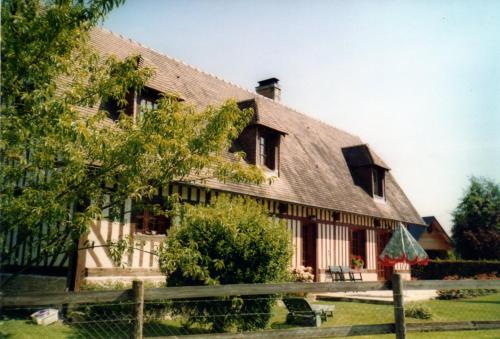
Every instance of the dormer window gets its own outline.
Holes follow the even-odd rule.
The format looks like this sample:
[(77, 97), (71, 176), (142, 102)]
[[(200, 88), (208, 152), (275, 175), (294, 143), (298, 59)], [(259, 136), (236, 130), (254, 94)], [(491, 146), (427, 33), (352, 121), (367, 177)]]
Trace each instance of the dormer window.
[(137, 97), (138, 110), (137, 115), (137, 119), (142, 119), (145, 111), (156, 109), (158, 108), (157, 102), (161, 95), (160, 92), (146, 87), (141, 91)]
[(245, 160), (250, 164), (260, 166), (265, 170), (269, 170), (274, 173), (267, 173), (272, 176), (279, 175), (280, 145), (283, 136), (286, 136), (286, 132), (267, 122), (264, 124), (259, 122), (259, 114), (265, 115), (265, 111), (261, 111), (256, 99), (251, 99), (243, 101), (237, 103), (240, 110), (252, 110), (254, 114), (250, 123), (241, 133), (233, 143), (230, 149), (231, 152), (241, 152), (245, 153)]
[(100, 108), (102, 110), (107, 112), (109, 118), (114, 121), (117, 121), (119, 117), (120, 113), (120, 108), (116, 99), (109, 98), (108, 99), (102, 102)]
[(385, 194), (384, 195), (385, 187), (385, 170), (380, 168), (374, 167), (372, 171), (373, 175), (373, 193), (374, 197), (383, 198), (384, 198)]
[(141, 98), (140, 101), (140, 108), (143, 109), (147, 109), (151, 110), (152, 109), (156, 109), (158, 105), (157, 104), (156, 100), (154, 100), (154, 101), (148, 98)]
[[(103, 100), (101, 103), (100, 109), (106, 111), (110, 119), (116, 122), (122, 112), (130, 116), (141, 119), (143, 116), (145, 111), (158, 108), (157, 102), (161, 95), (159, 91), (146, 87), (141, 90), (141, 92), (137, 94), (132, 91), (127, 94), (125, 98), (126, 102), (119, 102), (115, 99), (110, 97)], [(133, 105), (135, 101), (136, 105)]]
[(131, 92), (126, 95), (125, 100), (127, 102), (119, 102), (117, 99), (110, 97), (103, 99), (100, 106), (100, 110), (103, 110), (107, 112), (109, 118), (113, 121), (118, 121), (119, 117), (122, 112), (128, 115), (133, 116), (133, 106), (134, 94)]
[(385, 163), (365, 144), (342, 148), (342, 150), (353, 179), (353, 183), (363, 189), (368, 194), (378, 201), (385, 201), (385, 174), (389, 169)]
[(260, 137), (259, 143), (260, 147), (260, 164), (262, 165), (266, 165), (266, 160), (268, 157), (268, 153), (266, 147), (266, 142), (264, 137)]
[(279, 171), (279, 161), (281, 133), (272, 129), (261, 126), (251, 125), (246, 127), (238, 138), (233, 143), (230, 149), (233, 152), (243, 151), (246, 155), (245, 159), (248, 163), (260, 166), (273, 171)]
[(276, 169), (276, 160), (277, 145), (268, 138), (261, 136), (259, 139), (260, 162), (258, 163), (262, 166), (264, 166), (272, 170)]
[(259, 136), (258, 140), (259, 150), (259, 160), (258, 164), (271, 170), (278, 170), (279, 152), (279, 146), (280, 134), (272, 130), (261, 127), (259, 127)]

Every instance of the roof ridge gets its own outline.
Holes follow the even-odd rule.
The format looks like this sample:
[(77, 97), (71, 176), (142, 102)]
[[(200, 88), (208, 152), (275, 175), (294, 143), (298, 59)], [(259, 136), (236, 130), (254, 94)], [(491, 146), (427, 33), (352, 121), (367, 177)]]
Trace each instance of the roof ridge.
[(162, 56), (170, 59), (178, 63), (188, 67), (196, 71), (222, 81), (230, 85), (234, 86), (243, 90), (253, 95), (260, 95), (248, 89), (243, 87), (240, 85), (227, 80), (220, 77), (212, 73), (203, 70), (197, 67), (177, 58), (167, 54), (167, 53), (159, 51), (151, 47), (147, 46), (142, 43), (135, 40), (131, 38), (125, 37), (124, 35), (115, 32), (103, 27), (99, 27), (101, 30), (111, 34), (121, 39), (137, 45), (141, 47), (149, 50)]
[(162, 56), (170, 59), (178, 63), (188, 67), (196, 71), (209, 76), (218, 80), (222, 81), (227, 84), (238, 88), (247, 92), (257, 98), (262, 99), (281, 106), (298, 114), (302, 115), (306, 117), (329, 127), (350, 135), (356, 137), (361, 140), (359, 136), (339, 128), (320, 119), (316, 117), (311, 116), (307, 114), (289, 106), (279, 101), (276, 101), (272, 99), (250, 90), (240, 85), (227, 80), (218, 76), (214, 74), (203, 70), (182, 60), (169, 55), (167, 53), (159, 51), (151, 47), (147, 46), (140, 42), (108, 29), (102, 26), (98, 28), (103, 31), (111, 34), (121, 39), (137, 45), (141, 47), (149, 50)]

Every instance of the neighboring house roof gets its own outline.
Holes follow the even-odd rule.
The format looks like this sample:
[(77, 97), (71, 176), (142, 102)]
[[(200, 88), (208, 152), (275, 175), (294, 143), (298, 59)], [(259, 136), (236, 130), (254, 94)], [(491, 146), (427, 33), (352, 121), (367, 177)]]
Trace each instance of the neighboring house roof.
[(149, 81), (147, 86), (163, 92), (176, 93), (185, 100), (201, 108), (211, 104), (217, 105), (230, 98), (234, 98), (238, 101), (254, 100), (256, 115), (254, 122), (287, 134), (282, 138), (280, 154), (280, 176), (270, 185), (266, 184), (260, 185), (225, 183), (209, 180), (204, 186), (256, 196), (311, 206), (355, 213), (417, 224), (424, 223), (390, 172), (386, 173), (386, 202), (377, 202), (360, 187), (355, 186), (341, 148), (363, 145), (370, 156), (371, 161), (381, 167), (388, 168), (381, 159), (364, 144), (360, 138), (296, 111), (282, 104), (252, 92), (132, 41), (104, 30), (94, 30), (91, 35), (91, 42), (102, 54), (114, 54), (121, 58), (138, 53), (143, 59), (143, 64), (157, 70), (154, 78)]
[(424, 231), (427, 229), (427, 226), (417, 225), (413, 224), (409, 224), (408, 227), (408, 229), (411, 235), (417, 240), (419, 240)]
[(436, 220), (435, 216), (425, 216), (427, 217), (422, 217), (422, 218), (426, 224), (427, 225), (431, 225), (431, 223), (435, 220), (437, 223), (437, 218)]
[(427, 225), (428, 226), (414, 225), (410, 224), (408, 228), (410, 232), (419, 242), (422, 247), (427, 251), (449, 251), (453, 249), (453, 243), (451, 239), (434, 216), (426, 217), (423, 218)]
[(445, 241), (451, 245), (453, 245), (453, 241), (448, 234), (444, 229), (435, 216), (427, 216), (422, 218), (425, 222), (428, 227), (433, 227), (433, 230), (435, 230), (440, 234), (442, 235)]

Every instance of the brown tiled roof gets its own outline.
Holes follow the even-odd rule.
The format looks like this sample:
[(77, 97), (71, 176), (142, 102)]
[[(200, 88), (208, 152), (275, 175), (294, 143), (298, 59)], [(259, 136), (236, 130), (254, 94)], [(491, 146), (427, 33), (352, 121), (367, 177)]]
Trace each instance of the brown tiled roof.
[[(343, 211), (419, 224), (425, 224), (391, 174), (386, 174), (386, 202), (377, 202), (361, 188), (355, 185), (342, 152), (342, 148), (364, 144), (360, 138), (305, 115), (274, 101), (247, 90), (127, 39), (103, 30), (95, 30), (92, 34), (91, 42), (102, 54), (114, 54), (120, 57), (136, 54), (140, 54), (145, 65), (155, 68), (156, 72), (155, 76), (147, 85), (162, 92), (176, 93), (182, 98), (200, 108), (213, 104), (219, 104), (230, 98), (241, 101), (254, 99), (257, 113), (256, 122), (287, 134), (282, 139), (280, 154), (280, 176), (271, 184), (257, 185), (222, 183), (212, 180), (205, 183), (208, 187), (311, 206)], [(374, 162), (382, 167), (388, 168), (381, 159), (368, 149)]]

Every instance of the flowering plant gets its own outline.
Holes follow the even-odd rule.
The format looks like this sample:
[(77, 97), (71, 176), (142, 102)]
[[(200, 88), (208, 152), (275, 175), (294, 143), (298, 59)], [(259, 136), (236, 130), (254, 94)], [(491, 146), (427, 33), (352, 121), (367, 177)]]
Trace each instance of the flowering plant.
[(351, 262), (352, 266), (353, 266), (357, 268), (362, 268), (364, 265), (364, 261), (361, 256), (357, 255), (352, 257)]
[(312, 267), (308, 267), (300, 266), (301, 267), (293, 268), (291, 271), (292, 280), (296, 282), (313, 282), (314, 280), (314, 276)]

